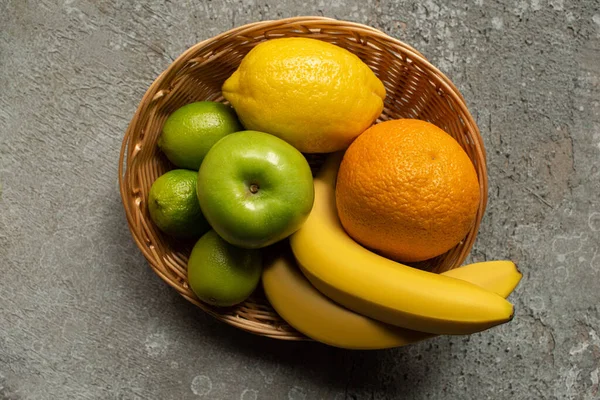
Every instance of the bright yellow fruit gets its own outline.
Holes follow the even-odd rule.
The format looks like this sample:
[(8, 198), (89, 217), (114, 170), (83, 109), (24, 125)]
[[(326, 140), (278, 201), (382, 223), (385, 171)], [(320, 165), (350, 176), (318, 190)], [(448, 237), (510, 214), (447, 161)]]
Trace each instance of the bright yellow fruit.
[(509, 296), (521, 280), (522, 274), (519, 270), (514, 262), (507, 260), (493, 260), (470, 264), (444, 272), (442, 275), (464, 280), (491, 291), (505, 298)]
[[(288, 254), (283, 254), (269, 261), (262, 272), (262, 282), (267, 298), (279, 315), (298, 331), (315, 340), (336, 347), (351, 349), (380, 349), (398, 347), (424, 340), (436, 336), (432, 334), (401, 328), (375, 320), (354, 312), (335, 303), (315, 289), (299, 270), (293, 258)], [(514, 290), (522, 276), (513, 262), (506, 260), (499, 260), (470, 264), (442, 274), (465, 280), (506, 297)]]
[(290, 241), (293, 252), (304, 274), (317, 289), (336, 302), (356, 312), (387, 323), (409, 329), (438, 334), (471, 334), (510, 321), (513, 314), (513, 306), (499, 295), (462, 280), (409, 267), (374, 253), (359, 245), (346, 234), (338, 218), (335, 205), (335, 182), (342, 154), (335, 153), (328, 159), (315, 179), (315, 202), (310, 216), (300, 229), (290, 237)]
[(243, 125), (248, 129), (266, 132), (282, 138), (302, 152), (311, 153), (333, 152), (348, 147), (351, 142), (374, 122), (382, 111), (386, 92), (383, 84), (374, 73), (359, 57), (340, 47), (320, 40), (305, 38), (282, 38), (265, 41), (256, 46), (245, 56), (237, 70), (227, 79), (222, 88), (223, 96), (231, 103)]

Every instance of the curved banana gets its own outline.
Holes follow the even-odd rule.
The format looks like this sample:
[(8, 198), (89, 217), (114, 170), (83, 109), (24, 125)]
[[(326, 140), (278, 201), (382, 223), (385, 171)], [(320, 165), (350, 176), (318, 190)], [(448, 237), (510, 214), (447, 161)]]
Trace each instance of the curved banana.
[[(401, 328), (375, 320), (349, 310), (332, 301), (313, 287), (301, 272), (291, 254), (282, 254), (266, 264), (262, 274), (262, 283), (267, 298), (277, 313), (293, 327), (310, 338), (325, 344), (341, 348), (366, 350), (399, 347), (427, 339), (437, 335)], [(444, 275), (456, 277), (478, 285), (506, 297), (510, 294), (519, 282), (522, 276), (511, 261), (490, 261), (468, 265), (443, 273)]]
[(463, 280), (471, 283), (498, 294), (504, 298), (508, 297), (516, 287), (522, 278), (522, 274), (514, 262), (507, 260), (493, 260), (468, 264), (442, 273), (444, 275)]
[(462, 280), (413, 268), (378, 255), (359, 245), (346, 234), (338, 218), (335, 203), (335, 181), (343, 153), (339, 152), (330, 155), (314, 180), (315, 190), (315, 200), (311, 214), (299, 230), (290, 236), (292, 250), (304, 274), (317, 289), (336, 302), (356, 312), (387, 323), (409, 329), (438, 334), (468, 334), (484, 330), (512, 320), (514, 306), (499, 295)]

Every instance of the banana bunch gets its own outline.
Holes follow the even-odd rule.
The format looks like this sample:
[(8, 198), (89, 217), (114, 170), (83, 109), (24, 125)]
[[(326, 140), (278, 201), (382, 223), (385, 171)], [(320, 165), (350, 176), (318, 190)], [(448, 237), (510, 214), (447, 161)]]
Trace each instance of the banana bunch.
[(262, 277), (263, 286), (268, 299), (278, 313), (293, 327), (311, 338), (333, 346), (356, 349), (369, 349), (398, 347), (442, 334), (469, 334), (485, 330), (511, 320), (514, 312), (512, 305), (505, 299), (518, 284), (522, 276), (511, 261), (490, 261), (468, 265), (439, 274), (419, 270), (378, 255), (361, 246), (346, 234), (338, 218), (335, 203), (335, 182), (343, 153), (333, 153), (315, 178), (315, 200), (312, 212), (301, 228), (289, 238), (292, 254), (279, 256), (265, 266)]
[[(417, 342), (434, 337), (434, 334), (407, 329), (384, 323), (352, 311), (334, 302), (317, 290), (302, 274), (291, 254), (282, 254), (270, 261), (263, 271), (262, 282), (267, 298), (279, 315), (298, 331), (315, 340), (336, 347), (365, 350), (398, 347)], [(522, 278), (514, 263), (507, 261), (491, 261), (489, 262), (475, 263), (445, 272), (443, 275), (465, 280), (505, 297), (509, 295)]]

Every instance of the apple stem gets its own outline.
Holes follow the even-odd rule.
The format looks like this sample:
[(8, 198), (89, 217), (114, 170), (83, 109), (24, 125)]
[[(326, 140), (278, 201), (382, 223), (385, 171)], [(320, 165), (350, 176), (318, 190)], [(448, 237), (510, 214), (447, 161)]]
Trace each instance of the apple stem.
[(260, 187), (256, 184), (251, 184), (249, 189), (251, 193), (256, 194), (258, 192), (259, 188)]

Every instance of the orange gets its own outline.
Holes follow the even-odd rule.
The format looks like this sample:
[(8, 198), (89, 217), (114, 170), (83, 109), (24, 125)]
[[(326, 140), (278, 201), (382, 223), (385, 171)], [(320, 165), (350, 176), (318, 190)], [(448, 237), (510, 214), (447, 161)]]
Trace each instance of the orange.
[(405, 262), (421, 261), (443, 254), (459, 243), (466, 235), (474, 223), (480, 200), (480, 189), (476, 172), (471, 160), (456, 140), (444, 131), (431, 123), (415, 119), (399, 119), (379, 123), (366, 130), (346, 150), (338, 174), (336, 186), (336, 203), (340, 220), (347, 233), (358, 243), (386, 257)]

